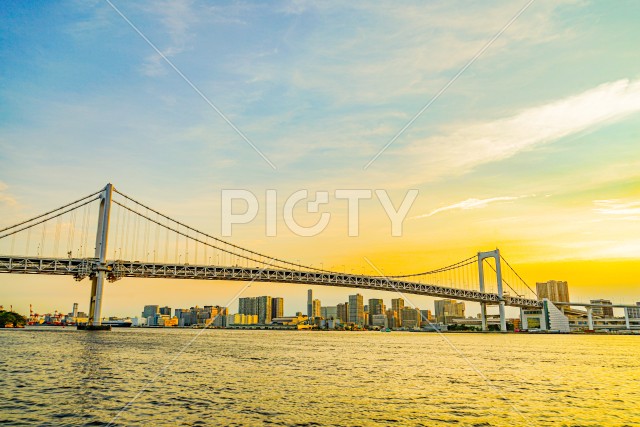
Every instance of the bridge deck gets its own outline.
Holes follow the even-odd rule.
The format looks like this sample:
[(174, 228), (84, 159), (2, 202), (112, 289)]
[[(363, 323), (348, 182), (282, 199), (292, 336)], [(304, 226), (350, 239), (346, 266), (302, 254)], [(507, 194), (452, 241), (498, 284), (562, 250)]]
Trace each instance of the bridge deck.
[[(478, 291), (389, 279), (382, 277), (314, 271), (289, 270), (274, 268), (258, 268), (234, 266), (215, 266), (153, 263), (133, 261), (107, 261), (106, 266), (100, 267), (96, 258), (47, 258), (0, 256), (0, 273), (67, 275), (74, 276), (78, 281), (100, 268), (105, 268), (110, 281), (118, 280), (123, 277), (210, 280), (248, 281), (305, 284), (380, 290), (454, 299), (495, 304), (499, 304), (499, 296), (494, 293), (486, 293)], [(538, 300), (509, 296), (504, 296), (505, 305), (528, 308), (538, 308), (542, 305)]]

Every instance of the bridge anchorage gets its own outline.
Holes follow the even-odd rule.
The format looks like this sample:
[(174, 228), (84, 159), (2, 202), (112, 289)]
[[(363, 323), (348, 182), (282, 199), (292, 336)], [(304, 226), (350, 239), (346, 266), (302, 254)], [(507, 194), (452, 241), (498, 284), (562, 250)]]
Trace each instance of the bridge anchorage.
[[(242, 247), (190, 227), (120, 192), (111, 184), (107, 184), (102, 190), (31, 219), (0, 230), (0, 255), (0, 273), (66, 275), (80, 281), (88, 277), (92, 283), (88, 324), (78, 327), (90, 330), (109, 329), (100, 322), (105, 282), (114, 282), (124, 278), (159, 278), (290, 283), (369, 289), (455, 299), (480, 303), (482, 329), (487, 331), (487, 305), (498, 306), (501, 330), (506, 331), (505, 305), (531, 310), (543, 309), (543, 302), (537, 300), (535, 293), (501, 255), (499, 249), (483, 252), (453, 264), (432, 270), (397, 276), (381, 276), (377, 274), (356, 274), (315, 267), (285, 260)], [(91, 224), (95, 224), (96, 237), (93, 255), (88, 254)], [(66, 257), (59, 255), (66, 239)], [(33, 244), (37, 244), (35, 257), (30, 251)], [(26, 248), (20, 256), (16, 246)], [(97, 214), (91, 210), (97, 204)]]

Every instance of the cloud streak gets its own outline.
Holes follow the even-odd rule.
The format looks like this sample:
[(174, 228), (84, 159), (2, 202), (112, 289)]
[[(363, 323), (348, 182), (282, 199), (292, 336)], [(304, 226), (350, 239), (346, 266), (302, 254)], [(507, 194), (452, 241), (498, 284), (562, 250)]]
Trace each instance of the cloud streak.
[(428, 171), (425, 177), (428, 181), (455, 174), (460, 175), (468, 172), (481, 165), (506, 159), (528, 150), (578, 133), (592, 130), (607, 123), (620, 120), (632, 114), (640, 111), (640, 82), (623, 79), (598, 86), (582, 93), (522, 111), (514, 116), (482, 123), (469, 124), (447, 134), (417, 141), (410, 145), (405, 153), (413, 159), (422, 158), (421, 169)]
[(484, 199), (470, 198), (460, 202), (450, 205), (438, 208), (428, 213), (414, 217), (416, 219), (430, 217), (439, 213), (451, 210), (467, 210), (484, 208), (491, 204), (499, 202), (504, 202), (513, 201), (531, 196), (521, 195), (523, 196), (503, 196)]
[(625, 220), (640, 220), (640, 201), (625, 201), (617, 199), (613, 199), (611, 200), (594, 200), (593, 203), (595, 206), (594, 211), (600, 214), (611, 216), (616, 219)]

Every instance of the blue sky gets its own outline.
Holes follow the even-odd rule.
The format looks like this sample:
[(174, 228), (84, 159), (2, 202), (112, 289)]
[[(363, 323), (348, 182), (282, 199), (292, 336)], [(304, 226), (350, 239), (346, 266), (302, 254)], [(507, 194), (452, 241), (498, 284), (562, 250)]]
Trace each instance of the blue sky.
[[(387, 188), (398, 197), (411, 187), (421, 190), (402, 239), (389, 239), (385, 216), (372, 205), (365, 205), (361, 239), (345, 239), (342, 227), (311, 241), (288, 235), (267, 239), (258, 220), (239, 231), (234, 241), (287, 257), (300, 256), (300, 246), (307, 262), (361, 262), (363, 254), (409, 268), (405, 259), (420, 251), (433, 258), (418, 258), (417, 263), (438, 262), (493, 245), (507, 246), (519, 262), (532, 264), (563, 259), (637, 259), (640, 189), (640, 58), (638, 54), (640, 3), (632, 1), (602, 2), (537, 0), (365, 171), (362, 167), (527, 3), (523, 2), (278, 2), (130, 2), (114, 1), (6, 2), (0, 11), (0, 220), (4, 226), (95, 190), (108, 182), (168, 213), (210, 232), (219, 232), (216, 216), (221, 188), (246, 188), (261, 194), (269, 187), (288, 195), (297, 189)], [(175, 70), (170, 67), (115, 9), (123, 15), (153, 44), (277, 167), (266, 163)], [(627, 289), (634, 284), (620, 278), (620, 285)], [(630, 215), (619, 216), (627, 205)]]

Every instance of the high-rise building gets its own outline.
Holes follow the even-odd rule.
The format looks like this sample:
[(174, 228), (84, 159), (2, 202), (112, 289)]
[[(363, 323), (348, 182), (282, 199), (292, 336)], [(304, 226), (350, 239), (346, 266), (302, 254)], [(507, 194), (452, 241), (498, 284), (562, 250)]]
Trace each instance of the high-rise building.
[(369, 324), (373, 326), (373, 316), (383, 314), (385, 314), (385, 306), (382, 299), (369, 299), (368, 309), (369, 319)]
[(163, 307), (160, 307), (159, 309), (159, 313), (163, 315), (166, 315), (171, 316), (171, 308), (167, 306)]
[(271, 323), (272, 305), (272, 298), (269, 296), (261, 296), (257, 298), (257, 307), (258, 323), (263, 324), (267, 324)]
[(636, 319), (640, 318), (640, 302), (636, 302), (636, 307), (631, 308), (627, 308), (628, 312), (628, 316), (631, 318)]
[(387, 321), (387, 326), (390, 328), (398, 328), (400, 325), (398, 314), (395, 310), (391, 309), (390, 309), (386, 311)]
[(309, 289), (308, 291), (307, 306), (307, 315), (310, 319), (314, 317), (313, 314), (313, 293), (312, 289)]
[(147, 318), (152, 317), (159, 313), (159, 305), (145, 305), (142, 313), (142, 317), (146, 319)]
[(457, 318), (465, 318), (465, 303), (449, 299), (444, 299), (442, 300), (434, 300), (435, 314), (436, 320), (441, 323), (449, 323), (452, 319)]
[(359, 326), (364, 326), (364, 311), (363, 296), (360, 294), (356, 294), (354, 295), (349, 295), (349, 321)]
[[(597, 307), (592, 307), (592, 314), (595, 316), (609, 318), (614, 316), (613, 311), (613, 307), (604, 307), (601, 306)], [(599, 299), (594, 300), (590, 300), (591, 305), (592, 304), (607, 305), (611, 306), (612, 304), (611, 300)]]
[(421, 326), (428, 325), (432, 320), (432, 314), (431, 310), (420, 310), (421, 322)]
[(565, 281), (559, 281), (552, 280), (545, 282), (536, 282), (536, 291), (538, 299), (539, 300), (546, 298), (553, 302), (569, 302), (569, 296), (568, 283)]
[(402, 323), (403, 327), (412, 328), (419, 327), (421, 323), (420, 314), (420, 310), (409, 307), (404, 307), (401, 311), (401, 315)]
[(248, 315), (258, 315), (257, 308), (257, 302), (256, 298), (250, 297), (246, 297), (244, 298), (239, 298), (239, 308), (238, 313)]
[(341, 320), (344, 324), (345, 323), (349, 322), (349, 305), (347, 301), (346, 303), (342, 303), (337, 305), (337, 318)]
[(321, 317), (325, 319), (332, 319), (334, 320), (339, 318), (338, 313), (338, 307), (336, 306), (329, 306), (325, 307), (321, 307)]
[(396, 312), (396, 319), (397, 325), (396, 323), (395, 327), (399, 327), (402, 326), (401, 313), (401, 311), (404, 307), (404, 299), (402, 298), (391, 299), (392, 306), (392, 310)]
[(279, 318), (284, 316), (284, 299), (280, 297), (276, 297), (272, 298), (272, 311), (271, 318)]
[(312, 318), (321, 317), (321, 301), (317, 299), (314, 299), (312, 305)]

